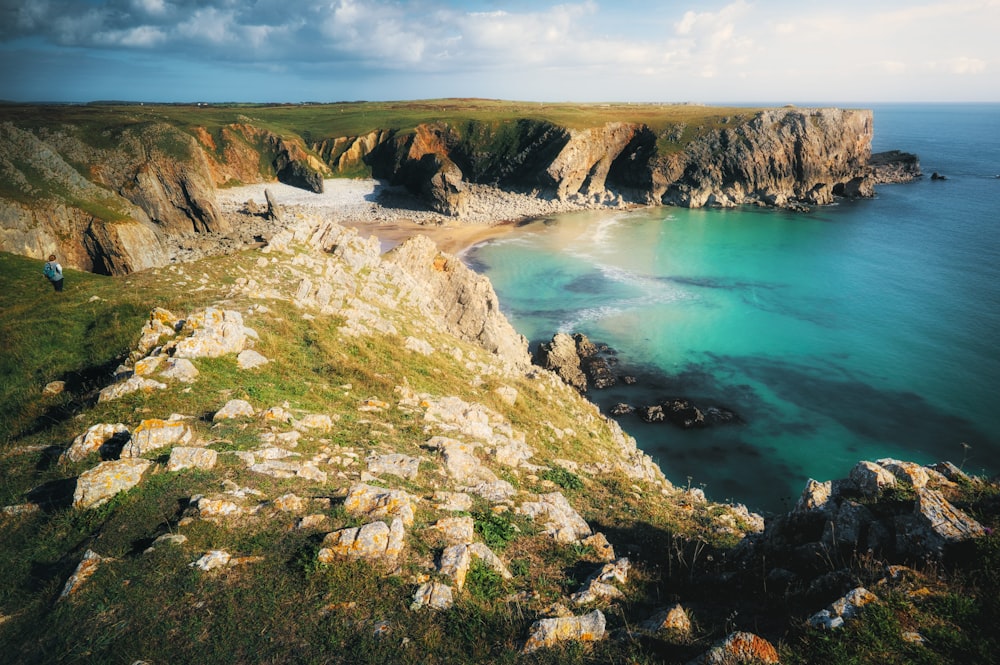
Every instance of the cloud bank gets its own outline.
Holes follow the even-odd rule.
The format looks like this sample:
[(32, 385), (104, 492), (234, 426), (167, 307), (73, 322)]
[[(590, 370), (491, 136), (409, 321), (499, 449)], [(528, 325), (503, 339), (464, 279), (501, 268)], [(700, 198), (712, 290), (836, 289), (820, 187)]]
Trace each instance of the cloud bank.
[(928, 3), (892, 1), (873, 4), (850, 0), (827, 4), (750, 1), (667, 3), (644, 0), (588, 0), (567, 3), (475, 0), (88, 0), (0, 0), (0, 98), (16, 99), (62, 89), (80, 95), (89, 85), (94, 95), (139, 98), (159, 89), (160, 94), (195, 94), (210, 100), (267, 101), (268, 95), (284, 95), (286, 100), (458, 96), (592, 100), (863, 100), (875, 97), (922, 99), (997, 99), (1000, 91), (988, 88), (1000, 62), (992, 28), (1000, 24), (1000, 0)]

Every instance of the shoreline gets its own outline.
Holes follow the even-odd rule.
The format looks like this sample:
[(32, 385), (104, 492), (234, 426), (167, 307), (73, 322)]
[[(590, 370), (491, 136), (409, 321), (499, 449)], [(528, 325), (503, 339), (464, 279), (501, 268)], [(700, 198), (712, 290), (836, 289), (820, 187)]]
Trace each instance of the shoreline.
[(378, 237), (385, 252), (413, 235), (426, 235), (444, 252), (458, 255), (478, 244), (507, 234), (524, 222), (559, 213), (597, 209), (620, 210), (635, 208), (620, 201), (598, 201), (581, 198), (562, 200), (533, 193), (528, 194), (508, 191), (485, 185), (467, 184), (467, 210), (459, 217), (449, 217), (433, 211), (402, 187), (388, 185), (379, 180), (335, 178), (324, 180), (324, 193), (315, 193), (276, 182), (253, 184), (218, 190), (217, 199), (220, 210), (245, 241), (270, 237), (275, 230), (275, 222), (265, 220), (261, 213), (267, 206), (265, 191), (269, 191), (286, 222), (315, 215)]

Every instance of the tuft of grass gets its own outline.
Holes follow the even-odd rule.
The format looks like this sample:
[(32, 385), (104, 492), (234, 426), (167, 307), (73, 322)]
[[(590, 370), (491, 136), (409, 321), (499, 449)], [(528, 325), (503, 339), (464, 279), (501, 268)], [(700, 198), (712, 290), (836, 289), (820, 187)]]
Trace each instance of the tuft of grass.
[(579, 476), (572, 472), (561, 467), (545, 470), (541, 475), (542, 479), (548, 480), (565, 489), (574, 490), (578, 490), (583, 489), (583, 483)]

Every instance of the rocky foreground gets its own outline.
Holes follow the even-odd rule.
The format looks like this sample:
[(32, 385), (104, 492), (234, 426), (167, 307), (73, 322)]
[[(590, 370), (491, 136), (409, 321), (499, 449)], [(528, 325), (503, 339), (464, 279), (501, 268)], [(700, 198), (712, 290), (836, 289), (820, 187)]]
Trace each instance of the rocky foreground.
[[(55, 447), (63, 477), (27, 493), (25, 502), (2, 508), (1, 530), (49, 529), (52, 521), (101, 518), (111, 523), (62, 556), (75, 565), (45, 609), (94, 630), (106, 615), (130, 627), (105, 639), (92, 655), (155, 661), (186, 659), (189, 645), (161, 639), (203, 621), (202, 648), (222, 639), (215, 631), (245, 632), (212, 618), (231, 610), (216, 601), (261, 570), (289, 578), (293, 588), (308, 589), (315, 579), (336, 580), (285, 607), (303, 627), (314, 624), (381, 653), (384, 659), (434, 661), (447, 650), (440, 633), (463, 639), (455, 627), (476, 612), (512, 612), (487, 635), (475, 634), (467, 646), (470, 660), (634, 658), (666, 653), (665, 662), (772, 663), (795, 657), (799, 630), (834, 635), (889, 597), (930, 584), (927, 565), (948, 567), (991, 533), (974, 515), (995, 519), (997, 487), (946, 463), (928, 467), (897, 460), (862, 461), (841, 481), (809, 482), (793, 511), (766, 519), (739, 505), (710, 504), (699, 490), (675, 487), (635, 442), (555, 373), (531, 364), (526, 342), (503, 317), (490, 283), (423, 238), (413, 238), (383, 256), (379, 242), (330, 221), (302, 216), (275, 233), (257, 253), (234, 256), (216, 304), (186, 313), (154, 308), (130, 355), (80, 418), (77, 435)], [(270, 659), (351, 660), (312, 638), (298, 641), (276, 634), (268, 644)], [(186, 612), (157, 611), (155, 632), (127, 619), (148, 610), (142, 584), (122, 585), (122, 577), (147, 580), (154, 597), (172, 597), (183, 575)], [(26, 629), (40, 614), (3, 602), (0, 632)], [(360, 353), (353, 380), (324, 383)], [(370, 573), (382, 582), (376, 595), (351, 586)], [(163, 277), (187, 284), (192, 264), (164, 270)], [(196, 487), (157, 499), (170, 509), (143, 509), (164, 488)], [(933, 641), (912, 629), (907, 642), (933, 650)], [(13, 654), (13, 662), (37, 662), (28, 646)], [(257, 618), (265, 632), (278, 618)], [(114, 545), (117, 531), (137, 535)]]

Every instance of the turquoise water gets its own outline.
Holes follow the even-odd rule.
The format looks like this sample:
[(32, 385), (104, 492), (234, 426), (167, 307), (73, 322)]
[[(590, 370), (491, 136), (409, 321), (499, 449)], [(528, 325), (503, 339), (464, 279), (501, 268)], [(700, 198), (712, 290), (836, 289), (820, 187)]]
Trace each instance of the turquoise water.
[(971, 471), (997, 473), (1000, 457), (1000, 178), (1000, 106), (902, 106), (875, 107), (876, 150), (896, 148), (918, 153), (925, 173), (945, 173), (947, 181), (880, 186), (876, 200), (846, 202), (802, 215), (761, 209), (695, 210), (672, 208), (562, 215), (527, 224), (509, 236), (475, 247), (464, 256), (470, 265), (489, 276), (513, 325), (535, 343), (559, 331), (580, 331), (616, 350), (620, 373), (635, 374), (639, 383), (589, 393), (607, 412), (614, 403), (649, 404), (666, 396), (681, 395), (736, 411), (744, 422), (694, 431), (644, 423), (633, 415), (617, 419), (674, 483), (701, 486), (712, 499), (741, 501), (759, 510), (782, 510), (796, 499), (807, 478), (842, 478), (857, 460), (888, 456), (926, 462), (950, 459)]

